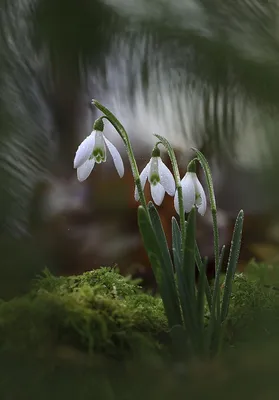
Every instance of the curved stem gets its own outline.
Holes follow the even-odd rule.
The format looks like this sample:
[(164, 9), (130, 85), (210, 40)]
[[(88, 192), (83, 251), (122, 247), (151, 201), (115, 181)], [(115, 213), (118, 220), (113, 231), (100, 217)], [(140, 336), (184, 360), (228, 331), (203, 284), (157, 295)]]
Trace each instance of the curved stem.
[(128, 135), (124, 127), (112, 113), (104, 106), (97, 101), (93, 99), (92, 102), (99, 110), (103, 112), (104, 116), (101, 117), (108, 120), (114, 127), (119, 134), (123, 141), (126, 148), (134, 179), (139, 195), (140, 203), (144, 208), (148, 215), (149, 215), (146, 201), (140, 180), (140, 176), (135, 158), (130, 140)]
[(179, 170), (177, 160), (173, 149), (167, 139), (157, 134), (154, 135), (159, 139), (161, 144), (165, 147), (167, 151), (172, 165), (174, 176), (175, 181), (178, 194), (179, 212), (180, 219), (181, 239), (181, 247), (183, 253), (183, 251), (186, 236), (185, 219), (185, 214), (183, 204), (183, 198), (182, 189)]
[(198, 150), (194, 148), (192, 149), (197, 153), (197, 157), (204, 171), (209, 192), (209, 197), (211, 209), (212, 218), (213, 226), (214, 246), (215, 268), (215, 277), (216, 275), (218, 270), (219, 260), (219, 236), (217, 218), (217, 212), (215, 196), (213, 184), (212, 177), (209, 165), (206, 159), (202, 153)]

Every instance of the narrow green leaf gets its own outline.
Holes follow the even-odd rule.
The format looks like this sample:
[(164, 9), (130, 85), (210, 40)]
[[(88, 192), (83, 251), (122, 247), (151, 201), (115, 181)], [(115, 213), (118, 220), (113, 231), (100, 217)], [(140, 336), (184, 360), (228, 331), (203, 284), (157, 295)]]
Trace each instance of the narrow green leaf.
[(204, 351), (204, 307), (205, 289), (205, 285), (207, 280), (206, 273), (206, 263), (203, 263), (202, 268), (199, 269), (198, 287), (197, 290), (197, 316), (199, 333), (200, 345), (199, 344), (200, 349), (200, 353), (201, 355)]
[(232, 284), (237, 266), (240, 251), (242, 235), (243, 224), (244, 218), (244, 213), (241, 209), (236, 219), (235, 225), (232, 238), (227, 268), (224, 286), (224, 291), (221, 312), (221, 323), (225, 320), (227, 316), (229, 308), (229, 304), (232, 290)]
[[(200, 273), (203, 268), (204, 263), (203, 263), (198, 246), (197, 242), (195, 242), (195, 259), (196, 263), (199, 273)], [(205, 292), (209, 309), (211, 308), (212, 300), (212, 298), (210, 286), (206, 274), (205, 276)]]
[(195, 273), (195, 244), (196, 222), (196, 210), (194, 206), (189, 214), (187, 223), (185, 223), (186, 229), (186, 235), (181, 265), (180, 266), (177, 271), (177, 275), (180, 298), (182, 306), (184, 319), (190, 334), (193, 346), (197, 349), (198, 343), (198, 337), (197, 332), (198, 328), (197, 323), (197, 309)]
[[(151, 254), (158, 255), (159, 251), (157, 240), (145, 210), (142, 206), (138, 206), (138, 222), (141, 235), (143, 240), (144, 246), (148, 254), (149, 258)], [(160, 272), (158, 269), (156, 264), (154, 265), (152, 264), (153, 271), (157, 282), (159, 287), (159, 289), (162, 284), (160, 277)]]
[(222, 270), (224, 257), (225, 251), (225, 245), (223, 245), (220, 254), (218, 268), (218, 280), (217, 285), (218, 283), (218, 289), (216, 295), (216, 308), (218, 324), (220, 321), (220, 275)]
[(182, 260), (183, 258), (181, 252), (181, 232), (177, 222), (173, 216), (172, 221), (172, 247), (175, 269), (177, 278), (177, 282), (179, 293), (180, 300), (183, 313), (183, 317), (186, 331), (193, 346), (193, 341), (195, 341), (195, 331), (193, 325), (193, 317), (191, 314), (191, 301), (187, 287), (185, 279), (182, 272)]
[(176, 256), (175, 257), (173, 253), (175, 268), (176, 272), (178, 268), (178, 265), (181, 270), (181, 263), (182, 259), (181, 254), (181, 232), (176, 219), (174, 218), (176, 217), (172, 217), (172, 249)]
[(155, 207), (152, 202), (149, 202), (148, 209), (150, 216), (154, 231), (156, 234), (157, 242), (159, 246), (161, 254), (164, 260), (164, 265), (165, 269), (164, 273), (172, 286), (175, 287), (174, 275), (174, 271), (172, 261), (169, 250), (168, 245), (166, 238), (157, 209)]
[(218, 307), (217, 303), (218, 297), (218, 292), (220, 292), (220, 277), (222, 266), (222, 262), (224, 257), (225, 245), (223, 245), (220, 253), (218, 265), (217, 273), (215, 277), (213, 291), (212, 302), (211, 313), (214, 313), (215, 316), (216, 309), (217, 307), (217, 319), (218, 317)]
[(172, 301), (174, 306), (177, 310), (177, 315), (179, 312), (180, 318), (180, 322), (182, 325), (182, 320), (180, 310), (180, 306), (174, 275), (174, 270), (172, 260), (170, 254), (169, 249), (164, 230), (163, 229), (160, 217), (156, 208), (152, 202), (149, 202), (148, 207), (149, 213), (155, 234), (156, 234), (157, 242), (159, 246), (162, 259), (162, 266), (163, 270), (162, 272), (167, 284), (169, 287), (169, 291), (172, 297)]
[(196, 299), (195, 296), (195, 245), (196, 223), (196, 209), (194, 206), (189, 214), (187, 223), (186, 228), (186, 237), (184, 245), (184, 248), (182, 272), (190, 294), (191, 299), (193, 302), (193, 307)]
[[(212, 299), (212, 305), (210, 311), (210, 316), (208, 329), (207, 336), (207, 347), (209, 352), (214, 351), (216, 347), (216, 344), (220, 335), (221, 325), (219, 313), (220, 314), (219, 308), (221, 306), (217, 304), (218, 299), (220, 299), (220, 277), (222, 266), (223, 257), (224, 257), (225, 246), (223, 246), (220, 253), (218, 264), (217, 272), (215, 278)], [(216, 308), (217, 310), (217, 316), (216, 313)]]
[(170, 328), (175, 325), (182, 325), (182, 321), (179, 301), (175, 284), (172, 264), (168, 264), (170, 258), (165, 259), (166, 249), (163, 248), (163, 244), (159, 243), (158, 239), (162, 233), (158, 226), (158, 221), (156, 221), (156, 225), (159, 231), (160, 232), (155, 231), (153, 226), (147, 213), (143, 207), (139, 205), (138, 210), (138, 223), (142, 238), (155, 276), (162, 299)]

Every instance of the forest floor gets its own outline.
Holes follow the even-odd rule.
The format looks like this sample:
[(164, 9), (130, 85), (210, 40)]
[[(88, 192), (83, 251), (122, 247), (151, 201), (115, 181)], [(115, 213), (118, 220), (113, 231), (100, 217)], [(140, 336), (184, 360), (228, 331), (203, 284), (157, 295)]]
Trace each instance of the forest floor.
[(1, 358), (0, 399), (90, 399), (94, 396), (99, 399), (169, 399), (177, 395), (192, 396), (196, 399), (207, 397), (232, 399), (238, 396), (252, 396), (257, 399), (274, 399), (279, 389), (278, 371), (279, 340), (279, 292), (276, 285), (279, 280), (279, 269), (275, 266), (251, 263), (244, 274), (238, 274), (235, 279), (228, 321), (225, 332), (224, 345), (220, 355), (212, 360), (200, 361), (175, 360), (171, 356), (167, 322), (160, 297), (144, 293), (138, 283), (122, 276), (115, 269), (105, 268), (70, 277), (55, 277), (47, 271), (33, 283), (32, 289), (26, 294), (0, 303), (0, 350)]

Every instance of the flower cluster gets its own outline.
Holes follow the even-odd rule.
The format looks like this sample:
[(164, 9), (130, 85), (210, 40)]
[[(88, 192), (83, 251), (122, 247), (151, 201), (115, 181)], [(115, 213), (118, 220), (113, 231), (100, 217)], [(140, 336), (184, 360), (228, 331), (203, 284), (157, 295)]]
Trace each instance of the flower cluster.
[[(198, 149), (194, 149), (195, 155), (188, 165), (186, 175), (181, 179), (175, 152), (168, 140), (159, 134), (154, 135), (157, 139), (149, 161), (140, 174), (129, 137), (124, 127), (110, 111), (96, 100), (91, 101), (103, 115), (95, 121), (92, 132), (78, 147), (74, 160), (74, 165), (79, 182), (87, 179), (95, 165), (106, 161), (106, 150), (110, 152), (118, 174), (122, 177), (124, 173), (123, 161), (117, 149), (103, 134), (104, 126), (103, 119), (109, 121), (121, 138), (126, 148), (136, 188), (134, 194), (135, 200), (140, 202), (137, 212), (139, 229), (150, 264), (154, 274), (164, 309), (170, 333), (175, 326), (180, 337), (178, 343), (172, 335), (171, 340), (175, 354), (180, 346), (183, 353), (192, 355), (196, 359), (210, 359), (217, 354), (222, 345), (222, 330), (228, 316), (233, 285), (241, 244), (244, 214), (241, 209), (236, 220), (230, 247), (230, 256), (227, 263), (224, 290), (220, 289), (220, 272), (224, 266), (224, 257), (225, 245), (220, 248), (219, 239), (216, 202), (211, 171), (205, 156)], [(209, 195), (212, 218), (215, 276), (215, 281), (213, 289), (207, 279), (206, 268), (206, 259), (201, 258), (196, 237), (196, 208), (199, 214), (204, 215), (207, 207), (206, 195), (196, 173), (196, 163), (201, 166), (204, 172)], [(171, 224), (172, 234), (171, 243), (167, 240), (162, 222), (154, 204), (161, 205), (166, 193), (174, 198), (174, 208), (179, 215), (179, 221), (172, 217)], [(172, 173), (161, 159), (159, 146), (163, 146), (167, 151), (172, 167)], [(147, 182), (149, 182), (153, 201), (147, 204), (144, 191)], [(204, 320), (205, 309), (207, 316), (207, 322), (209, 329), (205, 329)], [(198, 285), (195, 278), (198, 271)], [(187, 225), (185, 221), (185, 212), (187, 215)]]
[[(154, 154), (154, 151), (151, 159), (143, 170), (140, 175), (141, 186), (144, 188), (147, 178), (151, 187), (151, 195), (156, 205), (161, 205), (166, 191), (170, 196), (174, 196), (174, 204), (176, 212), (179, 214), (178, 191), (176, 187), (174, 178), (171, 172), (163, 162), (159, 154)], [(187, 171), (181, 182), (184, 212), (189, 213), (195, 205), (201, 215), (205, 214), (207, 203), (205, 192), (195, 172)], [(138, 202), (139, 198), (137, 189), (135, 191), (135, 198)]]
[[(77, 179), (81, 182), (87, 179), (96, 164), (101, 163), (106, 161), (106, 146), (112, 157), (116, 170), (121, 178), (124, 174), (124, 165), (120, 153), (116, 148), (104, 135), (102, 130), (102, 125), (98, 125), (100, 130), (94, 129), (88, 137), (84, 139), (77, 149), (74, 161), (74, 168), (77, 169)], [(170, 196), (174, 196), (174, 206), (177, 213), (179, 213), (178, 192), (173, 175), (167, 166), (165, 165), (160, 156), (160, 152), (157, 146), (155, 146), (150, 160), (140, 174), (140, 181), (143, 190), (148, 179), (151, 189), (151, 195), (156, 205), (161, 205), (167, 192)], [(204, 190), (195, 172), (189, 169), (181, 181), (183, 204), (184, 212), (189, 213), (194, 206), (196, 206), (200, 214), (204, 215), (206, 210), (207, 202)], [(138, 189), (135, 187), (135, 199), (139, 202), (139, 196)]]

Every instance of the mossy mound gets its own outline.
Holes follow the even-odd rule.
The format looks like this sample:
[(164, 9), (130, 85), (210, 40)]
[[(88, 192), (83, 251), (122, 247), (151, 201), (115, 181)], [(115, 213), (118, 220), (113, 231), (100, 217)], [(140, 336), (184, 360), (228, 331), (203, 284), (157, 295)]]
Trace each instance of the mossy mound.
[[(59, 354), (59, 357), (72, 358), (81, 358), (90, 355), (102, 354), (106, 357), (120, 359), (162, 349), (169, 339), (168, 328), (161, 299), (144, 293), (136, 282), (122, 276), (113, 268), (101, 268), (100, 269), (85, 273), (79, 276), (55, 277), (46, 270), (42, 277), (36, 280), (30, 293), (9, 301), (0, 301), (0, 351), (25, 352), (42, 356)], [(279, 335), (279, 292), (270, 287), (265, 287), (263, 280), (258, 278), (263, 269), (268, 274), (271, 270), (255, 263), (253, 273), (247, 275), (237, 274), (234, 283), (228, 322), (225, 333), (225, 342), (231, 346), (263, 339)]]
[(279, 271), (278, 266), (273, 266), (252, 262), (248, 266), (246, 273), (236, 274), (234, 281), (226, 332), (226, 339), (229, 344), (236, 346), (242, 343), (252, 345), (257, 341), (266, 341), (279, 336), (279, 287), (276, 286), (278, 281)]
[(144, 347), (156, 349), (159, 345), (158, 336), (167, 329), (167, 325), (161, 299), (143, 293), (138, 285), (130, 279), (122, 277), (118, 272), (110, 268), (101, 268), (79, 276), (63, 277), (55, 277), (46, 271), (43, 277), (35, 282), (33, 289), (29, 294), (9, 301), (0, 303), (0, 349), (5, 350), (33, 352), (37, 354), (45, 354), (55, 351), (61, 346), (65, 346), (91, 354), (100, 353), (114, 357), (120, 357), (138, 352)]
[[(81, 399), (88, 400), (93, 397), (111, 400), (136, 399), (160, 399), (165, 400), (181, 395), (197, 399), (212, 398), (216, 399), (241, 397), (253, 394), (254, 398), (274, 398), (278, 392), (278, 381), (276, 373), (276, 364), (279, 352), (278, 342), (279, 326), (279, 292), (272, 287), (265, 287), (262, 280), (258, 278), (265, 266), (256, 265), (256, 274), (237, 275), (234, 284), (226, 337), (232, 351), (225, 347), (220, 357), (212, 361), (191, 363), (177, 362), (166, 355), (161, 339), (168, 329), (160, 298), (144, 294), (136, 282), (121, 276), (112, 268), (102, 268), (79, 276), (55, 277), (48, 272), (34, 283), (32, 291), (27, 295), (0, 304), (0, 340), (1, 370), (0, 399)], [(252, 346), (255, 339), (259, 340), (261, 345)], [(270, 269), (263, 272), (270, 274)]]

